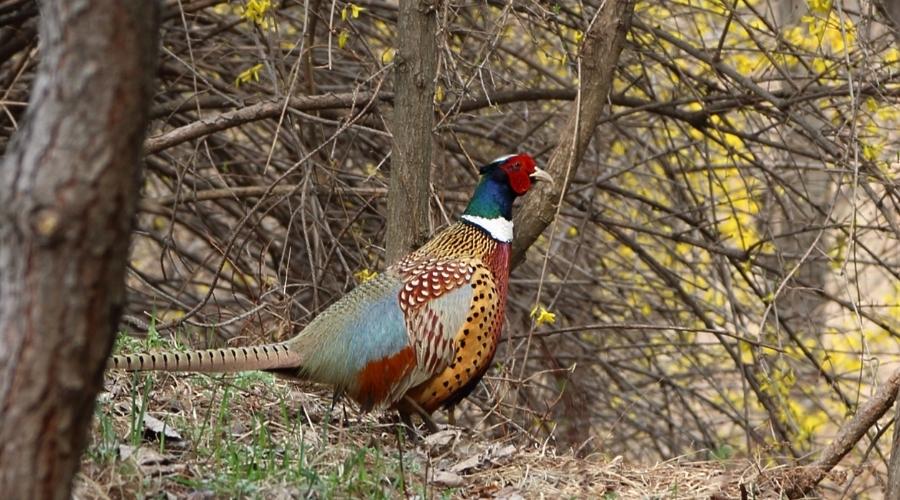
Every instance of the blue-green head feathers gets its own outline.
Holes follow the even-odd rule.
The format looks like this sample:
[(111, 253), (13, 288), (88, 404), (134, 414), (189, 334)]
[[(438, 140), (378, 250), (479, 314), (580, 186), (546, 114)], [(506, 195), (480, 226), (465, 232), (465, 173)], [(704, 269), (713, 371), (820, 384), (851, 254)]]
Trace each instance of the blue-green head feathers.
[(464, 214), (489, 219), (501, 217), (508, 220), (512, 219), (512, 205), (515, 198), (524, 194), (530, 189), (535, 179), (550, 180), (549, 174), (537, 168), (534, 159), (526, 154), (517, 154), (498, 158), (480, 169), (481, 179)]

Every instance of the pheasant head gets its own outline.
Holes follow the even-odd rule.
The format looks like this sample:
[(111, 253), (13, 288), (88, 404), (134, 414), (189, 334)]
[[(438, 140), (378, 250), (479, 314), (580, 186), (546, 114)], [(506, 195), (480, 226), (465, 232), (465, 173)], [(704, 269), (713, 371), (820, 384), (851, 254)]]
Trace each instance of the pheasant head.
[(552, 177), (546, 172), (537, 167), (533, 158), (525, 153), (500, 157), (480, 169), (481, 179), (461, 219), (486, 229), (494, 239), (509, 243), (512, 239), (512, 206), (514, 199), (528, 192), (536, 180), (552, 182)]

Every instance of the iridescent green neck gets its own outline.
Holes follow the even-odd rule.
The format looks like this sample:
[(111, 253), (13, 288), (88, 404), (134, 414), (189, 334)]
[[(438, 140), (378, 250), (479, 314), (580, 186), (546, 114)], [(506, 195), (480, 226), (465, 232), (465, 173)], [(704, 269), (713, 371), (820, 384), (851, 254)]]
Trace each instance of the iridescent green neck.
[(512, 220), (512, 206), (515, 196), (508, 183), (497, 179), (490, 175), (485, 175), (479, 183), (463, 215), (468, 215), (475, 216), (487, 219), (493, 219), (501, 217), (507, 220)]

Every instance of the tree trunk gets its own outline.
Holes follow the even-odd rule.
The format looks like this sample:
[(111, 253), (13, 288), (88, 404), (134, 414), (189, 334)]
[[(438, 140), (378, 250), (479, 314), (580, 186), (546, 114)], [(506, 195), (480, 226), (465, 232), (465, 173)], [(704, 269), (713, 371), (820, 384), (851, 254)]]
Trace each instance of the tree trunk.
[(900, 398), (898, 398), (895, 404), (896, 408), (894, 422), (893, 437), (890, 455), (890, 459), (888, 473), (888, 481), (885, 498), (900, 498)]
[(102, 384), (102, 374), (113, 340), (124, 296), (124, 279), (130, 232), (139, 183), (139, 160), (156, 62), (158, 3), (127, 0), (47, 0), (40, 5), (41, 60), (24, 124), (11, 143), (0, 167), (0, 490), (5, 498), (68, 499), (93, 412), (95, 397)]
[(513, 243), (512, 256), (512, 266), (518, 265), (524, 258), (526, 251), (555, 217), (560, 196), (567, 188), (567, 184), (574, 176), (593, 135), (606, 102), (614, 73), (631, 21), (635, 0), (613, 0), (604, 3), (601, 10), (586, 33), (579, 60), (581, 71), (578, 96), (569, 119), (564, 128), (557, 146), (551, 156), (546, 169), (555, 179), (554, 185), (538, 184), (535, 188), (540, 194), (527, 196), (515, 218), (516, 237)]
[[(828, 261), (809, 259), (801, 262), (801, 257), (808, 252), (813, 256), (827, 254), (829, 242), (813, 228), (823, 227), (828, 219), (825, 214), (800, 205), (793, 199), (786, 197), (778, 201), (773, 200), (768, 203), (769, 220), (765, 221), (763, 231), (773, 235), (780, 255), (767, 263), (774, 268), (783, 268), (782, 276), (775, 277), (770, 286), (776, 291), (787, 273), (799, 265), (793, 277), (814, 289), (803, 287), (789, 283), (776, 299), (776, 314), (783, 324), (799, 334), (818, 336), (824, 331), (826, 324), (822, 310), (826, 301), (815, 290), (824, 289), (829, 273)], [(784, 153), (783, 163), (794, 166), (781, 172), (785, 182), (804, 192), (812, 207), (824, 208), (829, 206), (830, 196), (834, 188), (830, 175), (825, 169), (801, 169), (795, 165), (798, 158), (794, 153)], [(803, 17), (811, 14), (806, 0), (786, 0), (778, 4), (775, 14), (781, 32), (801, 24)], [(787, 68), (792, 80), (781, 83), (781, 90), (789, 92), (808, 84), (812, 76), (804, 65), (796, 64)], [(789, 130), (782, 137), (792, 151), (815, 151), (816, 147), (803, 133)], [(806, 118), (821, 128), (828, 124), (811, 112)]]
[(400, 0), (397, 30), (395, 66), (395, 92), (393, 126), (393, 140), (386, 234), (386, 260), (389, 265), (424, 242), (430, 233), (428, 212), (430, 188), (430, 173), (432, 153), (432, 131), (434, 123), (434, 81), (436, 69), (436, 2), (432, 0)]
[(887, 24), (891, 30), (897, 45), (900, 46), (900, 1), (896, 0), (877, 0), (875, 4), (885, 19)]

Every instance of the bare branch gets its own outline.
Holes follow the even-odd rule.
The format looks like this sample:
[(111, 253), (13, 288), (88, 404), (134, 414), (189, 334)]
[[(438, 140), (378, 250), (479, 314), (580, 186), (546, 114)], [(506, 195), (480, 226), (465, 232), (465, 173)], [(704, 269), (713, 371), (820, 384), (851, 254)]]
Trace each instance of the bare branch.
[(804, 496), (823, 480), (826, 476), (851, 450), (877, 421), (887, 413), (897, 398), (898, 390), (900, 386), (900, 369), (891, 375), (870, 399), (860, 406), (853, 418), (842, 427), (835, 438), (822, 452), (819, 458), (807, 467), (802, 468), (792, 480), (787, 492), (789, 498), (799, 498)]
[[(222, 113), (213, 117), (197, 121), (158, 136), (148, 138), (144, 145), (144, 154), (157, 153), (181, 143), (246, 123), (279, 116), (284, 108), (284, 100), (278, 99), (263, 102), (232, 111)], [(390, 93), (359, 92), (361, 93), (327, 94), (314, 96), (290, 98), (289, 106), (292, 111), (311, 111), (341, 108), (365, 108), (375, 100), (389, 100), (393, 97)]]

